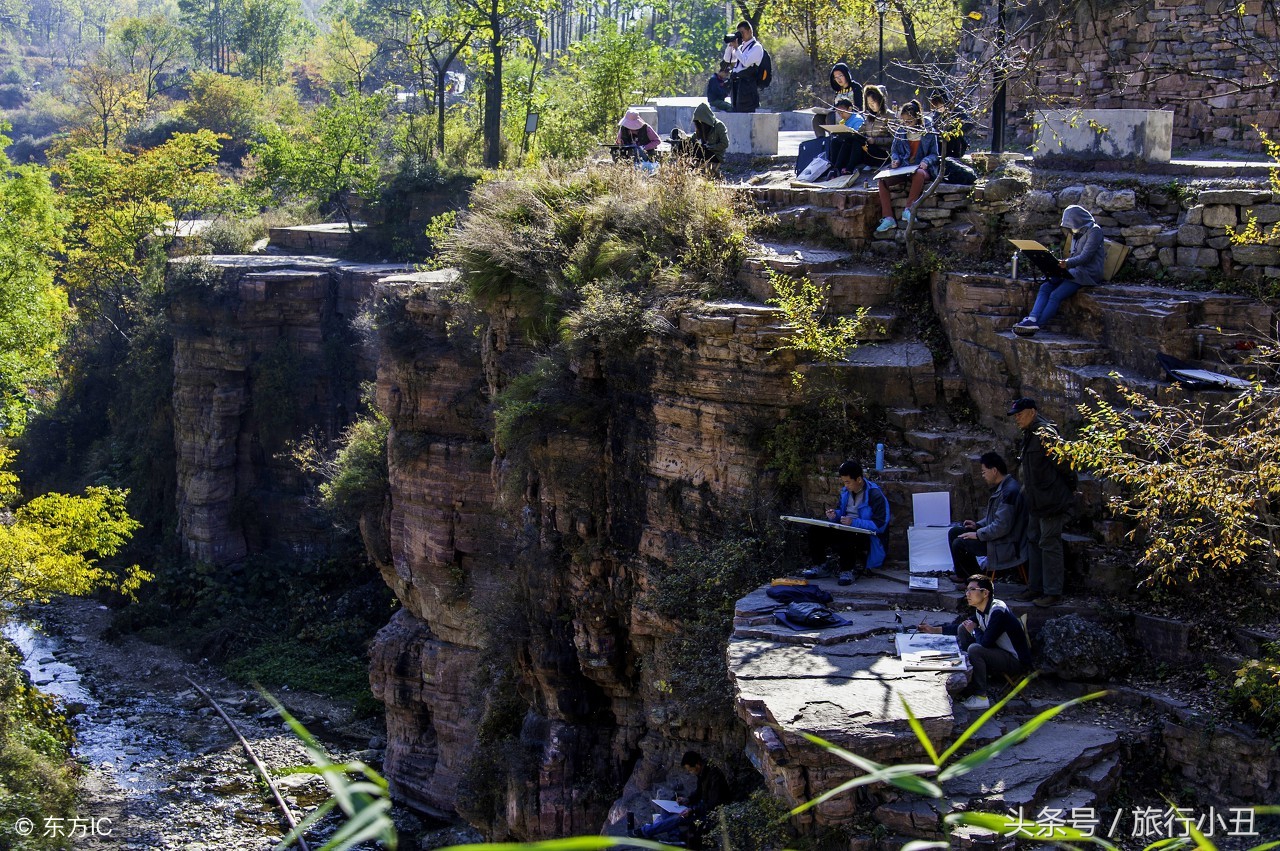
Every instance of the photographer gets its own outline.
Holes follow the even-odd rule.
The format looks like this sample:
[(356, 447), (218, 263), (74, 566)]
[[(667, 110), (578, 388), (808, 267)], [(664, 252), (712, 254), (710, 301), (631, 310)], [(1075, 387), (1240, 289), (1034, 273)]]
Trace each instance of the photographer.
[(725, 37), (724, 61), (731, 64), (731, 84), (733, 111), (737, 113), (754, 113), (759, 106), (758, 81), (759, 70), (765, 52), (754, 36), (751, 22), (744, 20), (738, 23), (736, 34)]

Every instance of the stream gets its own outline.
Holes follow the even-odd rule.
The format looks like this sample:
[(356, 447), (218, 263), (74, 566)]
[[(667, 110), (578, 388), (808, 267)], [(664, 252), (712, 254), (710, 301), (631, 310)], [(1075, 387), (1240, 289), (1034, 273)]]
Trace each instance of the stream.
[[(30, 813), (33, 833), (69, 837), (68, 846), (77, 849), (179, 849), (183, 851), (250, 851), (273, 848), (285, 832), (280, 815), (228, 727), (184, 678), (189, 677), (208, 691), (234, 722), (271, 772), (299, 822), (328, 797), (321, 777), (286, 773), (288, 768), (309, 764), (304, 748), (260, 695), (229, 680), (207, 662), (189, 663), (170, 647), (150, 644), (133, 635), (110, 641), (102, 637), (110, 624), (110, 610), (93, 601), (67, 598), (33, 610), (31, 620), (10, 619), (2, 633), (19, 648), (33, 684), (62, 701), (77, 735), (76, 757), (82, 766), (78, 819), (64, 825)], [(277, 696), (326, 746), (334, 760), (359, 759), (376, 766), (381, 762), (384, 735), (377, 720), (356, 720), (349, 709), (321, 696), (281, 690)], [(441, 825), (424, 825), (409, 813), (396, 813), (403, 848), (415, 847), (409, 836)], [(340, 823), (332, 814), (307, 835), (314, 848)]]

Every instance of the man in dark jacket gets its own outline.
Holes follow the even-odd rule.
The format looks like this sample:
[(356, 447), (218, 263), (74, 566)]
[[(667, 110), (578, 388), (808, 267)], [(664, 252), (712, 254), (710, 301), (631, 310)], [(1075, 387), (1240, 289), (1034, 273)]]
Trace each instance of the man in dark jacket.
[(708, 764), (697, 751), (685, 751), (681, 761), (682, 767), (696, 778), (696, 790), (687, 798), (678, 796), (675, 801), (685, 807), (683, 811), (664, 817), (653, 823), (641, 826), (636, 832), (639, 837), (650, 839), (677, 832), (686, 836), (690, 847), (701, 847), (701, 833), (699, 822), (716, 808), (730, 801), (730, 789), (723, 772), (715, 766)]
[(717, 71), (709, 79), (706, 87), (705, 96), (710, 106), (716, 110), (728, 112), (732, 112), (732, 105), (729, 100), (731, 94), (730, 75), (731, 64), (722, 60)]
[(1015, 598), (1022, 602), (1033, 601), (1039, 607), (1050, 607), (1059, 603), (1063, 590), (1065, 560), (1062, 536), (1065, 524), (1073, 504), (1076, 478), (1069, 466), (1050, 457), (1045, 448), (1042, 436), (1057, 437), (1052, 423), (1038, 414), (1035, 400), (1020, 397), (1013, 402), (1008, 412), (1023, 431), (1019, 471), (1029, 514), (1027, 531), (1029, 550), (1028, 554), (1029, 582), (1027, 591)]
[(956, 582), (967, 582), (968, 577), (979, 572), (977, 557), (986, 557), (986, 572), (991, 574), (1010, 569), (1026, 561), (1025, 546), (1027, 513), (1019, 482), (1009, 474), (1006, 462), (997, 452), (986, 452), (980, 460), (983, 481), (992, 488), (984, 518), (979, 521), (968, 520), (951, 528), (948, 537)]

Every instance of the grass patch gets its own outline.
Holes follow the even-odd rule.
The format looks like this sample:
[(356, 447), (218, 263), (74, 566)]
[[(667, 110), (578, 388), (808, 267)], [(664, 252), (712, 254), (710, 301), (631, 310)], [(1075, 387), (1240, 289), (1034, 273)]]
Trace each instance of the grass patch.
[(374, 699), (369, 686), (367, 660), (361, 655), (337, 652), (293, 639), (275, 639), (267, 641), (228, 661), (225, 668), (231, 677), (242, 683), (257, 683), (269, 689), (284, 686), (329, 695), (354, 704), (358, 715), (369, 716), (379, 712), (382, 706)]

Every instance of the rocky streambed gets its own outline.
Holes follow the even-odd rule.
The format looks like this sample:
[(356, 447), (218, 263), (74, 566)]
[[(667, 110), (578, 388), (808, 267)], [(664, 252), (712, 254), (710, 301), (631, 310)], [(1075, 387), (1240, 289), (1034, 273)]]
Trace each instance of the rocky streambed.
[[(73, 824), (47, 823), (40, 814), (30, 814), (34, 832), (60, 831), (76, 849), (181, 849), (187, 851), (272, 848), (285, 833), (280, 814), (227, 726), (185, 678), (195, 681), (215, 698), (267, 766), (299, 822), (327, 798), (324, 782), (314, 775), (288, 773), (289, 768), (309, 764), (304, 748), (260, 695), (225, 678), (210, 664), (188, 662), (172, 649), (129, 637), (110, 642), (102, 638), (111, 618), (108, 609), (92, 601), (65, 599), (35, 610), (32, 622), (11, 621), (4, 634), (21, 649), (29, 675), (39, 688), (62, 699), (77, 734), (76, 756), (82, 765), (79, 819)], [(293, 714), (321, 738), (335, 760), (356, 759), (378, 766), (385, 740), (379, 721), (355, 719), (349, 709), (317, 695), (281, 691), (278, 695)], [(420, 834), (432, 845), (429, 835), (448, 826), (424, 823), (407, 812), (396, 815), (408, 849)], [(333, 816), (310, 837), (318, 840), (338, 826)]]

